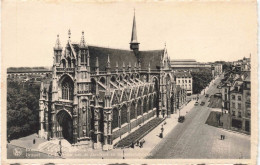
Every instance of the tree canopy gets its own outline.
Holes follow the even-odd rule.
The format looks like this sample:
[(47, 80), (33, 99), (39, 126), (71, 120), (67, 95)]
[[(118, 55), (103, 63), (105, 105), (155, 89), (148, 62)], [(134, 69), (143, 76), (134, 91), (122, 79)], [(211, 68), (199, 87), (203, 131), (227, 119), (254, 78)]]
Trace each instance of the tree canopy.
[(7, 135), (10, 136), (10, 139), (14, 139), (29, 135), (38, 131), (39, 123), (38, 111), (39, 107), (39, 102), (40, 84), (34, 84), (27, 82), (23, 83), (15, 81), (8, 81), (7, 90)]

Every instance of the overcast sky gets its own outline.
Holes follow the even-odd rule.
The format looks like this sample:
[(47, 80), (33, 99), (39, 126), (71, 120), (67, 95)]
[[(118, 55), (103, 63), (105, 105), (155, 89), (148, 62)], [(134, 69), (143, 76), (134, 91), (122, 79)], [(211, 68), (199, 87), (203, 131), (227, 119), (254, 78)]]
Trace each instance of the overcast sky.
[(227, 2), (168, 2), (146, 3), (135, 3), (131, 2), (125, 3), (52, 3), (38, 2), (3, 2), (3, 25), (2, 41), (3, 56), (2, 61), (5, 66), (51, 66), (53, 63), (53, 49), (56, 39), (58, 33), (63, 47), (64, 47), (68, 39), (68, 29), (71, 29), (71, 40), (79, 43), (82, 31), (85, 31), (85, 38), (88, 44), (106, 47), (128, 49), (131, 36), (134, 8), (136, 12), (137, 36), (140, 46), (140, 50), (148, 50), (163, 49), (166, 41), (169, 56), (173, 59), (195, 59), (200, 62), (209, 62), (219, 60), (232, 61), (245, 57), (249, 57), (249, 54), (255, 55), (257, 50), (256, 47), (257, 39), (256, 8), (255, 2), (242, 1), (238, 2), (231, 1)]

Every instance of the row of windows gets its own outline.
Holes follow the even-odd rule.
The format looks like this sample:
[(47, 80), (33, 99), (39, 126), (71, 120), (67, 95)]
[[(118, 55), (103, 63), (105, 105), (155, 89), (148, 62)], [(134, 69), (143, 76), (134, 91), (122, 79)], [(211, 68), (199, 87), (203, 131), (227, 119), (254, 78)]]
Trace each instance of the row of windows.
[[(182, 82), (183, 84), (184, 82), (187, 83), (187, 81), (188, 80), (182, 80)], [(190, 84), (191, 82), (191, 80), (188, 81)], [(179, 84), (181, 81), (179, 80), (178, 81)]]
[[(236, 96), (234, 95), (231, 96), (232, 100), (236, 100)], [(241, 95), (240, 97), (239, 95), (237, 98), (238, 101), (241, 101), (242, 99)]]
[[(239, 110), (238, 112), (238, 117), (241, 118), (242, 116), (242, 114)], [(235, 111), (232, 111), (232, 116), (236, 116), (236, 115)]]
[(239, 103), (237, 104), (237, 108), (236, 107), (236, 105), (233, 101), (232, 103), (232, 108), (236, 109), (242, 109), (241, 108), (241, 103)]

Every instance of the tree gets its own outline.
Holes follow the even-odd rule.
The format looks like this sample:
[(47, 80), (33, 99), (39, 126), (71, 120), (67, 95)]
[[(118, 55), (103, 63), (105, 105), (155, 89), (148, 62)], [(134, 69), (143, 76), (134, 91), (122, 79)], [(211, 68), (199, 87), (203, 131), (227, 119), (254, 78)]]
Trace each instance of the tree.
[(40, 84), (32, 84), (28, 82), (24, 82), (8, 81), (7, 92), (7, 135), (10, 135), (10, 139), (14, 139), (29, 135), (30, 134), (35, 133), (38, 131), (39, 123), (38, 111), (39, 107), (38, 103), (40, 91)]
[(211, 70), (207, 69), (202, 69), (198, 71), (192, 71), (191, 73), (193, 80), (193, 93), (196, 94), (200, 93), (203, 89), (207, 87), (212, 79), (212, 75)]

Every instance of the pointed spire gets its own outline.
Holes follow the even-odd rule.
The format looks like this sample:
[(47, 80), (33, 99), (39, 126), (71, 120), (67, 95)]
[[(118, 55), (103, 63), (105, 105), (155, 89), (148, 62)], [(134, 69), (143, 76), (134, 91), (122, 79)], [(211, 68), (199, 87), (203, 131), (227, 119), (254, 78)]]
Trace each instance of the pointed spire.
[(141, 63), (139, 61), (138, 66), (139, 64), (139, 70), (141, 70)]
[(81, 48), (82, 47), (86, 47), (86, 43), (84, 37), (84, 31), (82, 31), (82, 35), (80, 43)]
[(42, 80), (41, 83), (40, 90), (43, 91), (44, 89), (44, 85)]
[(108, 55), (107, 64), (107, 68), (110, 68), (110, 62), (109, 53)]
[(99, 75), (99, 64), (98, 57), (96, 57), (95, 71), (97, 75), (98, 73)]
[(131, 43), (138, 43), (137, 38), (137, 33), (136, 24), (135, 15), (135, 11), (134, 9), (134, 14), (133, 23), (132, 30)]
[(69, 28), (68, 32), (69, 42), (71, 38), (71, 32)]
[(136, 26), (135, 13), (135, 9), (134, 12), (134, 16), (133, 21), (132, 32), (130, 45), (130, 49), (136, 51), (140, 50), (139, 49), (139, 44), (137, 40), (137, 31)]
[(124, 73), (125, 71), (125, 64), (123, 60), (123, 64), (122, 67)]
[(56, 49), (62, 49), (60, 42), (59, 35), (58, 33), (56, 43), (54, 49), (58, 50)]
[(99, 66), (98, 56), (97, 58), (96, 56), (96, 63), (95, 67), (98, 68)]
[(118, 61), (116, 61), (116, 67), (115, 70), (117, 74), (118, 72)]

